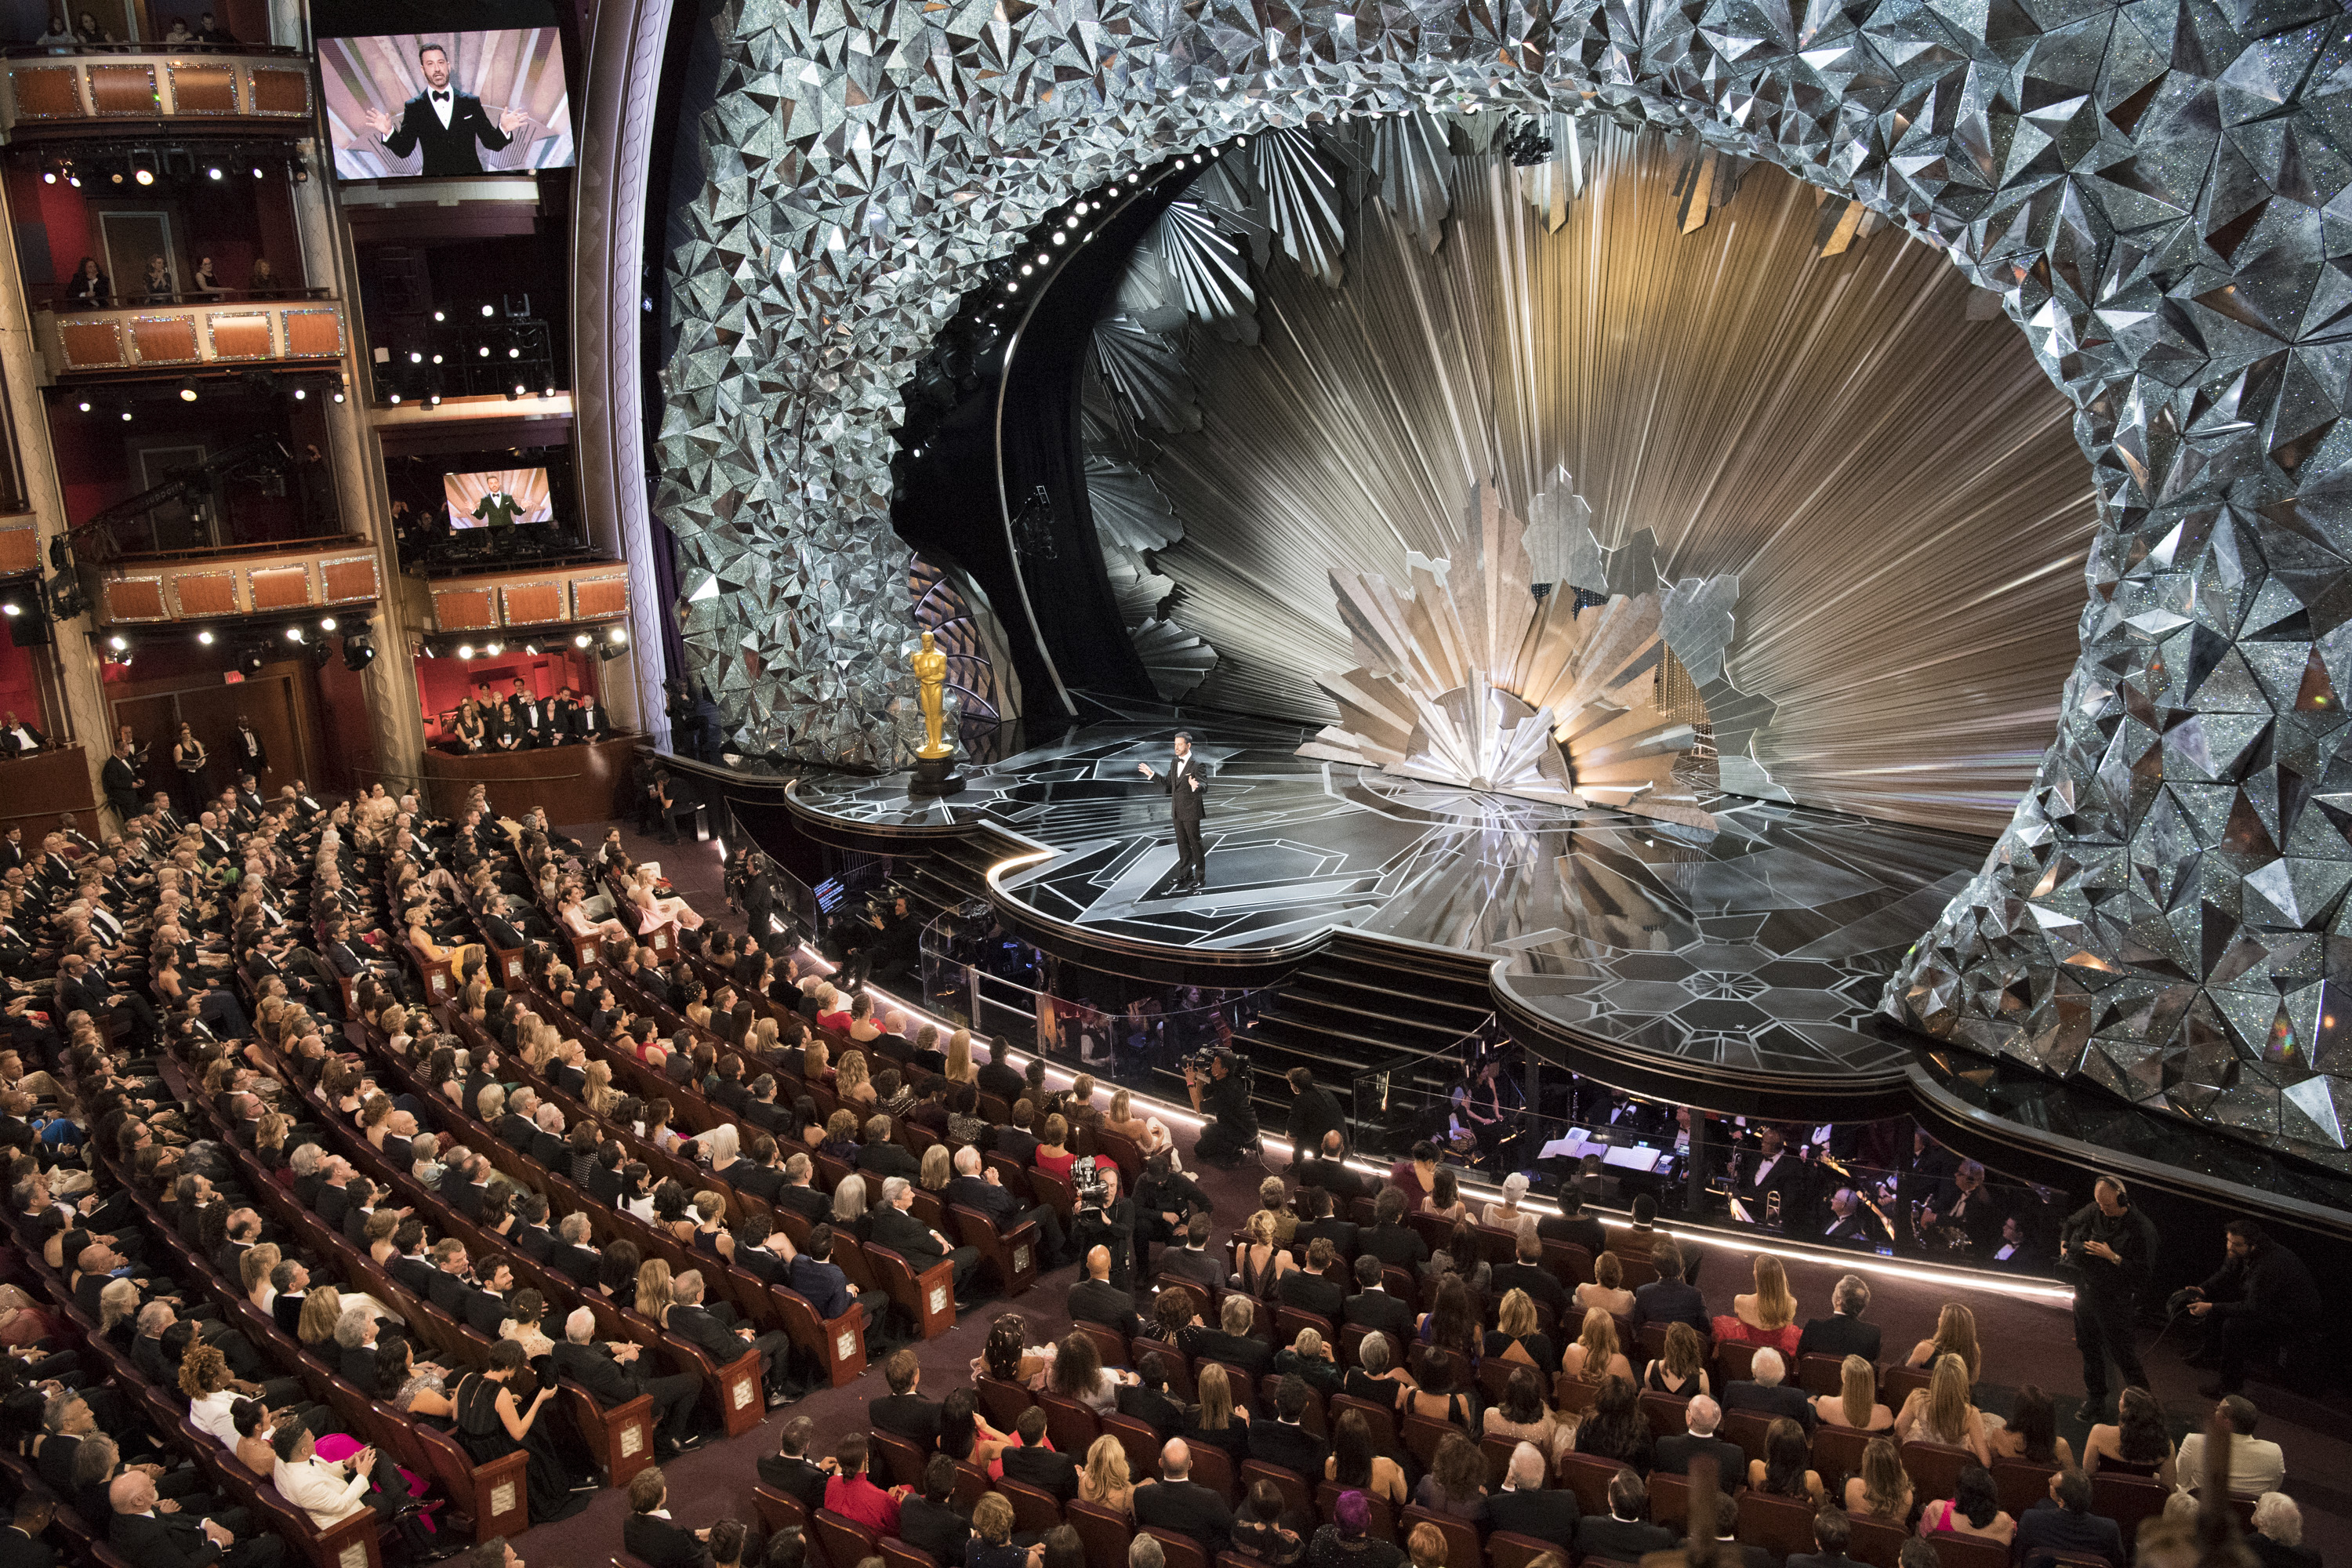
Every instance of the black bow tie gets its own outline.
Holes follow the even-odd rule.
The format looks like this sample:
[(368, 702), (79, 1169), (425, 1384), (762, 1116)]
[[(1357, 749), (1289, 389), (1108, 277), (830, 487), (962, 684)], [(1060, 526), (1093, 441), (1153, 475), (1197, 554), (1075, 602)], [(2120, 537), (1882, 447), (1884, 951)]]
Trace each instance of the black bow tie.
[(450, 100), (450, 93), (446, 90), (440, 90), (431, 93), (433, 100), (438, 102), (445, 102)]

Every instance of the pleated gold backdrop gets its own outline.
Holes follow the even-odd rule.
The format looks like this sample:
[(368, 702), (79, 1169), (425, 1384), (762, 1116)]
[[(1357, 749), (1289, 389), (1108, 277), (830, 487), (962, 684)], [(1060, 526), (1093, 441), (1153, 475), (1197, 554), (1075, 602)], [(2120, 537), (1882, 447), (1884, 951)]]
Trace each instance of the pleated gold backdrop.
[(1325, 573), (1334, 563), (1402, 574), (1406, 551), (1454, 554), (1469, 480), (1490, 474), (1521, 513), (1556, 464), (1571, 471), (1605, 546), (1652, 531), (1662, 577), (1737, 573), (1738, 636), (1727, 668), (1734, 684), (1779, 706), (1757, 749), (1775, 781), (1800, 801), (1962, 832), (1997, 834), (2048, 741), (2074, 650), (2095, 500), (2065, 405), (2006, 318), (1969, 319), (1969, 289), (1941, 255), (1885, 231), (1836, 258), (1812, 258), (1819, 211), (1811, 189), (1764, 166), (1695, 234), (1677, 232), (1675, 146), (1607, 127), (1587, 142), (1590, 185), (1557, 234), (1515, 192), (1516, 171), (1500, 156), (1460, 159), (1443, 245), (1425, 255), (1376, 199), (1363, 204), (1336, 290), (1278, 256), (1261, 279), (1256, 346), (1190, 332), (1187, 352), (1207, 415), (1201, 431), (1162, 437), (1150, 471), (1183, 521), (1184, 537), (1157, 555), (1180, 587), (1178, 618), (1213, 644), (1221, 662), (1192, 700), (1253, 712), (1331, 718), (1312, 675), (1353, 663)]

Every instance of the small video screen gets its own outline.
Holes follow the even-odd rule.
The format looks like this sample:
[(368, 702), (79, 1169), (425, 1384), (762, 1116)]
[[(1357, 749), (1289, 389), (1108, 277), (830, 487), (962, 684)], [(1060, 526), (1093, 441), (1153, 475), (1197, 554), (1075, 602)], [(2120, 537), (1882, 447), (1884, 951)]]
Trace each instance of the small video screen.
[(488, 528), (492, 530), (552, 521), (549, 470), (543, 467), (474, 473), (445, 473), (445, 501), (450, 528), (454, 530)]
[(492, 30), (403, 33), (320, 38), (318, 51), (336, 175), (341, 181), (414, 178), (442, 179), (565, 167), (575, 163), (575, 143), (561, 37), (554, 26)]

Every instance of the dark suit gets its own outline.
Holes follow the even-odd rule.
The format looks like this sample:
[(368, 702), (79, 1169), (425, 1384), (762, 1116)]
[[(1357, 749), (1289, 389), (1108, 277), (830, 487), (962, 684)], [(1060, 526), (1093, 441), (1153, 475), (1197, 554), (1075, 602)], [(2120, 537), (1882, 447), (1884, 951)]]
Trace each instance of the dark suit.
[(1160, 1273), (1201, 1283), (1213, 1289), (1223, 1289), (1225, 1285), (1225, 1270), (1220, 1259), (1204, 1249), (1195, 1251), (1188, 1247), (1163, 1251), (1158, 1267)]
[(547, 1258), (546, 1266), (577, 1284), (593, 1286), (601, 1269), (601, 1254), (594, 1249), (563, 1243), (559, 1240)]
[[(1183, 1428), (1186, 1414), (1183, 1406), (1160, 1389), (1122, 1384), (1117, 1394), (1118, 1410), (1120, 1415), (1145, 1422), (1163, 1442), (1180, 1434)], [(1140, 1359), (1144, 1352), (1139, 1348), (1131, 1353), (1133, 1359)], [(1167, 1354), (1181, 1361), (1181, 1354), (1171, 1348)]]
[(1154, 782), (1169, 795), (1178, 861), (1177, 873), (1180, 879), (1205, 880), (1205, 859), (1201, 833), (1208, 774), (1197, 754), (1187, 754), (1157, 770)]
[(1879, 1358), (1882, 1346), (1881, 1327), (1842, 1313), (1807, 1321), (1799, 1346), (1799, 1355), (1816, 1354), (1839, 1356), (1858, 1355), (1875, 1363)]
[(1697, 1289), (1679, 1279), (1661, 1279), (1635, 1289), (1633, 1318), (1637, 1328), (1647, 1323), (1689, 1322), (1704, 1338), (1710, 1331), (1711, 1321), (1703, 1298)]
[(1558, 1241), (1584, 1247), (1593, 1257), (1607, 1248), (1605, 1234), (1599, 1221), (1580, 1214), (1576, 1216), (1551, 1215), (1538, 1218), (1538, 1238), (1548, 1241)]
[(1557, 1277), (1541, 1266), (1515, 1262), (1493, 1266), (1490, 1276), (1489, 1299), (1497, 1302), (1513, 1289), (1523, 1289), (1537, 1304), (1550, 1307), (1556, 1322), (1566, 1323), (1570, 1314), (1570, 1297)]
[(1277, 1288), (1276, 1296), (1281, 1304), (1324, 1316), (1336, 1324), (1345, 1312), (1349, 1299), (1343, 1288), (1320, 1276), (1300, 1268), (1284, 1275)]
[(560, 1340), (553, 1348), (552, 1358), (558, 1375), (580, 1384), (606, 1409), (625, 1403), (645, 1393), (653, 1395), (655, 1419), (663, 1436), (675, 1445), (691, 1433), (701, 1391), (700, 1378), (692, 1373), (648, 1378), (635, 1365), (620, 1363), (603, 1343), (577, 1344)]
[(1225, 1333), (1220, 1329), (1209, 1329), (1201, 1333), (1197, 1353), (1213, 1360), (1240, 1367), (1248, 1373), (1249, 1381), (1245, 1388), (1234, 1390), (1236, 1398), (1245, 1400), (1257, 1388), (1259, 1382), (1272, 1368), (1274, 1347), (1264, 1341)]
[(1261, 1418), (1250, 1422), (1249, 1458), (1297, 1472), (1314, 1484), (1320, 1480), (1330, 1448), (1328, 1443), (1299, 1425), (1289, 1425), (1274, 1418)]
[(945, 1568), (960, 1568), (972, 1534), (969, 1520), (947, 1503), (933, 1503), (912, 1492), (900, 1500), (899, 1538), (927, 1552)]
[(2126, 1559), (2119, 1525), (2113, 1520), (2087, 1513), (2072, 1513), (2047, 1498), (2019, 1514), (2011, 1557), (2024, 1568), (2033, 1568), (2037, 1561), (2046, 1563), (2054, 1552), (2084, 1552), (2102, 1555), (2119, 1568)]
[(937, 1447), (940, 1426), (941, 1405), (911, 1393), (905, 1394), (890, 1394), (870, 1402), (866, 1417), (872, 1427), (908, 1438), (928, 1451)]
[(1647, 1552), (1671, 1550), (1676, 1543), (1675, 1532), (1663, 1526), (1641, 1521), (1619, 1521), (1613, 1515), (1581, 1517), (1576, 1531), (1577, 1552), (1580, 1557), (1601, 1557), (1626, 1563), (1638, 1563)]
[(1731, 1381), (1723, 1391), (1722, 1403), (1726, 1410), (1750, 1410), (1772, 1416), (1787, 1416), (1799, 1422), (1810, 1435), (1818, 1422), (1810, 1400), (1800, 1388), (1785, 1384), (1770, 1386), (1750, 1380)]
[(954, 1289), (958, 1297), (963, 1296), (968, 1279), (980, 1260), (977, 1249), (967, 1246), (944, 1249), (931, 1229), (910, 1214), (886, 1205), (869, 1215), (873, 1243), (901, 1254), (919, 1275), (943, 1258), (952, 1264)]
[(1496, 1490), (1486, 1500), (1489, 1524), (1494, 1531), (1522, 1534), (1564, 1545), (1572, 1541), (1581, 1514), (1573, 1490), (1544, 1489), (1532, 1491)]
[(859, 1304), (859, 1299), (850, 1293), (845, 1270), (837, 1264), (817, 1260), (805, 1253), (798, 1253), (790, 1263), (789, 1287), (807, 1299), (821, 1319), (829, 1321), (845, 1314)]
[[(800, 1215), (814, 1224), (828, 1219), (831, 1212), (831, 1198), (807, 1184), (785, 1184), (776, 1191), (773, 1201), (775, 1206)], [(742, 1184), (738, 1183), (739, 1191), (747, 1190)]]
[(757, 1472), (762, 1484), (801, 1501), (812, 1516), (824, 1508), (824, 1498), (828, 1478), (826, 1473), (804, 1459), (770, 1453), (757, 1460)]
[(856, 1165), (862, 1171), (870, 1171), (886, 1177), (895, 1175), (914, 1182), (920, 1176), (919, 1162), (911, 1152), (896, 1143), (876, 1142), (864, 1145), (860, 1150)]
[(0, 1568), (50, 1568), (56, 1561), (56, 1550), (47, 1542), (12, 1524), (0, 1529)]
[(1408, 1225), (1383, 1226), (1377, 1224), (1360, 1233), (1360, 1250), (1380, 1258), (1384, 1264), (1412, 1268), (1429, 1260), (1430, 1253), (1426, 1241)]
[(1003, 1478), (1051, 1493), (1059, 1502), (1067, 1503), (1075, 1498), (1078, 1473), (1076, 1461), (1068, 1456), (1043, 1447), (1009, 1446), (1001, 1452)]
[(1087, 1321), (1105, 1325), (1134, 1338), (1142, 1332), (1142, 1324), (1134, 1308), (1132, 1293), (1118, 1289), (1107, 1279), (1083, 1279), (1072, 1286), (1067, 1297), (1067, 1311), (1073, 1321)]
[(1734, 1489), (1744, 1482), (1747, 1472), (1747, 1457), (1738, 1445), (1717, 1436), (1705, 1436), (1685, 1432), (1658, 1438), (1654, 1447), (1654, 1471), (1687, 1476), (1692, 1459), (1702, 1456), (1712, 1457), (1717, 1464), (1719, 1485)]
[(206, 1564), (225, 1561), (236, 1568), (274, 1568), (284, 1559), (284, 1542), (273, 1533), (238, 1542), (226, 1552), (205, 1536), (201, 1519), (184, 1512), (152, 1516), (113, 1514), (109, 1532), (110, 1544), (135, 1568), (203, 1568)]
[(494, 152), (504, 150), (511, 141), (485, 112), (478, 98), (452, 89), (443, 89), (450, 95), (451, 120), (446, 128), (425, 93), (407, 100), (399, 125), (383, 140), (383, 146), (396, 158), (404, 158), (422, 142), (423, 153), (422, 174), (426, 177), (453, 177), (484, 173), (477, 143)]
[(708, 1548), (690, 1530), (647, 1513), (631, 1513), (624, 1522), (624, 1549), (651, 1568), (703, 1568), (711, 1562)]
[(1416, 1315), (1412, 1304), (1402, 1298), (1389, 1294), (1384, 1290), (1360, 1292), (1347, 1299), (1342, 1321), (1363, 1325), (1368, 1330), (1386, 1333), (1399, 1340), (1400, 1351), (1413, 1333)]
[(1133, 1495), (1134, 1515), (1139, 1525), (1167, 1529), (1192, 1538), (1212, 1559), (1229, 1545), (1233, 1521), (1231, 1511), (1220, 1495), (1205, 1487), (1189, 1480), (1181, 1482), (1162, 1481), (1148, 1487), (1138, 1487)]

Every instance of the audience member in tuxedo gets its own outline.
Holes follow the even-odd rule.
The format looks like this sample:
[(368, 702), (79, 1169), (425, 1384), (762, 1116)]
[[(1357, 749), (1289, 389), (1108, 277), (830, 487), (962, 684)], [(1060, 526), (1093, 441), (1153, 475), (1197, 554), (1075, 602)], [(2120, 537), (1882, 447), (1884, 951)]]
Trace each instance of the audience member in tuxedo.
[(1559, 1200), (1560, 1211), (1559, 1215), (1539, 1217), (1537, 1225), (1541, 1239), (1559, 1241), (1583, 1247), (1593, 1258), (1609, 1246), (1601, 1222), (1582, 1213), (1583, 1194), (1571, 1184), (1564, 1187)]
[(1875, 1364), (1880, 1358), (1882, 1337), (1880, 1326), (1862, 1321), (1872, 1300), (1869, 1284), (1858, 1275), (1849, 1274), (1839, 1279), (1832, 1289), (1832, 1316), (1809, 1321), (1804, 1326), (1798, 1349), (1799, 1355), (1817, 1354), (1839, 1356), (1857, 1355)]
[(1361, 1233), (1359, 1242), (1362, 1253), (1378, 1258), (1381, 1262), (1417, 1270), (1430, 1259), (1430, 1250), (1424, 1238), (1405, 1222), (1408, 1196), (1401, 1187), (1391, 1184), (1383, 1186), (1375, 1199), (1375, 1225)]
[(285, 1542), (275, 1532), (240, 1535), (237, 1526), (247, 1526), (244, 1510), (229, 1510), (221, 1515), (202, 1519), (185, 1511), (161, 1512), (155, 1481), (142, 1468), (119, 1475), (109, 1488), (112, 1514), (109, 1529), (109, 1543), (134, 1568), (198, 1568), (220, 1561), (234, 1568), (278, 1568), (285, 1557)]
[(557, 1373), (581, 1384), (607, 1409), (625, 1403), (642, 1394), (652, 1394), (656, 1432), (656, 1458), (665, 1459), (700, 1446), (704, 1438), (694, 1431), (701, 1390), (700, 1377), (691, 1373), (648, 1376), (639, 1364), (641, 1347), (635, 1343), (595, 1343), (595, 1319), (589, 1308), (576, 1308), (565, 1320), (565, 1339), (554, 1346), (551, 1355)]
[[(52, 1568), (57, 1560), (56, 1549), (41, 1538), (55, 1514), (55, 1500), (38, 1489), (29, 1488), (17, 1497), (9, 1525), (0, 1531), (0, 1568)], [(2300, 1521), (2296, 1521), (2299, 1537)]]
[(1119, 1385), (1117, 1396), (1118, 1414), (1147, 1423), (1163, 1441), (1181, 1434), (1187, 1415), (1184, 1405), (1170, 1394), (1168, 1363), (1162, 1353), (1138, 1343), (1133, 1355), (1137, 1382)]
[[(1714, 1540), (1714, 1568), (1775, 1568), (1775, 1557), (1764, 1546), (1740, 1542), (1736, 1539), (1738, 1517), (1738, 1499), (1727, 1492), (1716, 1492), (1706, 1500), (1713, 1512), (1711, 1534)], [(1696, 1516), (1702, 1501), (1695, 1497), (1691, 1502)], [(1703, 1521), (1695, 1517), (1691, 1522), (1695, 1528)]]
[(869, 1215), (873, 1243), (900, 1253), (919, 1276), (942, 1260), (950, 1262), (957, 1310), (966, 1310), (969, 1282), (981, 1259), (976, 1247), (951, 1246), (946, 1237), (911, 1215), (913, 1186), (905, 1177), (892, 1176), (884, 1181), (882, 1205)]
[(1752, 1359), (1750, 1379), (1729, 1382), (1723, 1394), (1726, 1409), (1755, 1411), (1771, 1416), (1785, 1416), (1797, 1421), (1811, 1435), (1819, 1420), (1802, 1389), (1785, 1385), (1786, 1366), (1778, 1352), (1768, 1347), (1757, 1350)]
[(1715, 1399), (1701, 1394), (1691, 1398), (1684, 1406), (1685, 1431), (1657, 1438), (1654, 1450), (1654, 1471), (1679, 1475), (1688, 1475), (1692, 1460), (1702, 1456), (1714, 1458), (1721, 1485), (1736, 1489), (1747, 1473), (1748, 1461), (1740, 1446), (1717, 1436), (1722, 1409)]
[(1851, 1521), (1843, 1509), (1829, 1505), (1815, 1513), (1812, 1529), (1816, 1551), (1812, 1553), (1792, 1553), (1786, 1561), (1785, 1568), (1864, 1568), (1861, 1563), (1846, 1554), (1851, 1540)]
[(1641, 1478), (1632, 1468), (1623, 1468), (1611, 1480), (1608, 1489), (1610, 1510), (1606, 1516), (1583, 1515), (1578, 1523), (1575, 1540), (1580, 1557), (1599, 1557), (1619, 1562), (1639, 1563), (1646, 1552), (1671, 1550), (1676, 1539), (1672, 1530), (1643, 1521), (1648, 1508), (1647, 1489)]
[(945, 1455), (934, 1453), (925, 1462), (920, 1488), (900, 1500), (899, 1537), (928, 1552), (944, 1568), (962, 1568), (972, 1531), (970, 1520), (954, 1508), (952, 1499), (957, 1474), (956, 1461)]
[(1563, 1544), (1573, 1541), (1580, 1512), (1574, 1491), (1564, 1489), (1546, 1489), (1544, 1483), (1549, 1467), (1543, 1452), (1532, 1443), (1522, 1441), (1513, 1449), (1501, 1487), (1486, 1499), (1487, 1521), (1492, 1530)]
[(1277, 1300), (1285, 1306), (1317, 1314), (1337, 1323), (1346, 1310), (1348, 1298), (1343, 1287), (1325, 1278), (1324, 1271), (1332, 1267), (1338, 1258), (1330, 1237), (1317, 1236), (1307, 1246), (1307, 1268), (1284, 1274), (1276, 1289)]
[(1637, 1328), (1651, 1323), (1689, 1322), (1703, 1337), (1711, 1331), (1711, 1319), (1701, 1293), (1685, 1278), (1685, 1261), (1679, 1246), (1668, 1238), (1653, 1243), (1650, 1257), (1658, 1272), (1657, 1279), (1635, 1289), (1632, 1317)]
[(1357, 1258), (1354, 1271), (1359, 1291), (1346, 1300), (1340, 1321), (1392, 1335), (1401, 1342), (1412, 1335), (1417, 1317), (1412, 1302), (1386, 1291), (1383, 1283), (1384, 1275), (1381, 1258), (1368, 1251)]
[(1304, 1427), (1303, 1418), (1310, 1400), (1310, 1391), (1305, 1380), (1294, 1373), (1281, 1377), (1276, 1384), (1272, 1419), (1262, 1417), (1251, 1423), (1249, 1447), (1251, 1458), (1313, 1478), (1320, 1477), (1330, 1451), (1327, 1442)]
[(660, 1467), (652, 1466), (639, 1471), (630, 1481), (628, 1491), (630, 1512), (624, 1524), (623, 1544), (627, 1552), (651, 1568), (711, 1568), (711, 1556), (707, 1543), (711, 1532), (710, 1528), (688, 1529), (672, 1521), (667, 1507), (668, 1488)]
[(1042, 1407), (1033, 1405), (1022, 1411), (1014, 1424), (1014, 1442), (1003, 1449), (999, 1457), (1004, 1478), (1045, 1491), (1065, 1505), (1076, 1497), (1078, 1470), (1075, 1458), (1054, 1450), (1046, 1442), (1046, 1414)]
[(1192, 1215), (1186, 1224), (1183, 1246), (1164, 1252), (1159, 1265), (1159, 1272), (1202, 1285), (1208, 1292), (1225, 1289), (1226, 1272), (1222, 1260), (1208, 1250), (1208, 1243), (1214, 1227), (1206, 1211)]
[(1202, 1331), (1198, 1338), (1196, 1353), (1242, 1368), (1248, 1375), (1252, 1389), (1271, 1368), (1275, 1348), (1265, 1342), (1250, 1336), (1258, 1305), (1250, 1298), (1235, 1291), (1225, 1296), (1219, 1308), (1220, 1328)]
[(814, 1424), (809, 1417), (802, 1416), (786, 1421), (780, 1435), (778, 1452), (759, 1458), (756, 1468), (761, 1483), (801, 1501), (811, 1517), (824, 1508), (826, 1482), (838, 1467), (834, 1459), (813, 1461), (806, 1455), (814, 1436)]
[(1093, 1322), (1108, 1326), (1133, 1339), (1142, 1336), (1143, 1325), (1134, 1308), (1132, 1292), (1119, 1289), (1110, 1283), (1110, 1254), (1108, 1246), (1095, 1246), (1085, 1254), (1086, 1276), (1070, 1288), (1066, 1309), (1073, 1321)]
[(999, 1172), (994, 1167), (984, 1167), (980, 1149), (968, 1144), (954, 1151), (952, 1161), (955, 1175), (949, 1183), (943, 1194), (950, 1205), (976, 1210), (988, 1217), (1003, 1235), (1029, 1221), (1038, 1226), (1038, 1270), (1044, 1272), (1058, 1267), (1066, 1241), (1059, 1216), (1050, 1205), (1029, 1203), (1027, 1194), (1016, 1194), (1004, 1187)]
[(892, 1352), (882, 1367), (890, 1391), (887, 1396), (870, 1402), (866, 1415), (873, 1427), (910, 1440), (928, 1452), (937, 1446), (940, 1425), (940, 1405), (919, 1396), (920, 1368), (913, 1351), (903, 1347)]
[(1569, 1294), (1556, 1275), (1542, 1264), (1542, 1245), (1538, 1220), (1528, 1215), (1517, 1222), (1514, 1261), (1493, 1267), (1490, 1278), (1490, 1300), (1499, 1300), (1512, 1289), (1524, 1290), (1534, 1303), (1550, 1309), (1556, 1324), (1567, 1320), (1570, 1306)]
[(1165, 1529), (1192, 1538), (1212, 1561), (1230, 1544), (1233, 1522), (1231, 1510), (1218, 1493), (1191, 1479), (1192, 1458), (1188, 1443), (1178, 1437), (1163, 1445), (1159, 1483), (1137, 1487), (1132, 1498), (1138, 1525)]
[(2090, 1513), (2093, 1491), (2090, 1477), (2080, 1469), (2068, 1466), (2051, 1476), (2048, 1499), (2038, 1501), (2017, 1519), (2011, 1555), (2021, 1568), (2040, 1568), (2053, 1562), (2055, 1552), (2084, 1553), (2105, 1557), (2116, 1568), (2121, 1568), (2126, 1560), (2125, 1545), (2116, 1521)]

